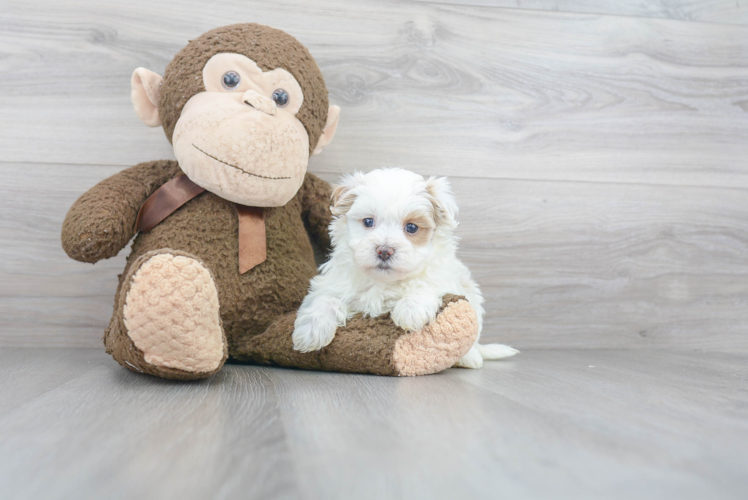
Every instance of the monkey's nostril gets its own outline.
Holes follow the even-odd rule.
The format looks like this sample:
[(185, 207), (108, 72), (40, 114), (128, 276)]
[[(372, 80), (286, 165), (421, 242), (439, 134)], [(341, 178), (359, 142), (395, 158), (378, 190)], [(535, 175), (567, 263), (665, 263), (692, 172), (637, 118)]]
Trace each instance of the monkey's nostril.
[(276, 106), (275, 102), (251, 90), (245, 93), (242, 99), (242, 102), (256, 110), (263, 112), (269, 115), (276, 115)]

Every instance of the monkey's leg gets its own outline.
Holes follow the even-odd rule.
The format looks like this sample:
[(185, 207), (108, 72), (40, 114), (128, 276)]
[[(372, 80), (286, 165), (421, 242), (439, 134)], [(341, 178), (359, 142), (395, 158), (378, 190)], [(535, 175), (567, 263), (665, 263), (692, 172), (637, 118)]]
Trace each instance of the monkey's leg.
[(217, 289), (210, 272), (197, 257), (167, 248), (146, 253), (136, 260), (121, 283), (112, 319), (104, 338), (107, 351), (122, 365), (131, 370), (170, 379), (199, 379), (212, 375), (222, 367), (227, 357), (227, 341), (220, 321)]
[(442, 307), (435, 320), (419, 331), (408, 333), (396, 326), (388, 315), (376, 318), (357, 316), (348, 321), (346, 326), (338, 329), (333, 343), (317, 352), (301, 353), (293, 349), (292, 341), (295, 313), (283, 316), (277, 320), (262, 334), (246, 339), (231, 352), (232, 358), (253, 363), (316, 370), (361, 373), (394, 376), (412, 376), (436, 373), (453, 366), (470, 348), (478, 336), (478, 324), (475, 311), (463, 297), (449, 295), (444, 297)]

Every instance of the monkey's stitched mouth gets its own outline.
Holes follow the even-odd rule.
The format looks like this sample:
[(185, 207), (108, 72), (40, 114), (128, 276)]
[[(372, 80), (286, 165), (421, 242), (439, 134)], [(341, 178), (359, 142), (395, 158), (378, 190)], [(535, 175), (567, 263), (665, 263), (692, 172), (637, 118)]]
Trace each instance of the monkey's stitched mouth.
[(292, 177), (273, 177), (265, 176), (249, 172), (239, 167), (226, 162), (206, 152), (197, 146), (193, 142), (192, 146), (199, 151), (209, 157), (223, 164), (233, 168), (247, 175), (270, 180), (288, 180)]

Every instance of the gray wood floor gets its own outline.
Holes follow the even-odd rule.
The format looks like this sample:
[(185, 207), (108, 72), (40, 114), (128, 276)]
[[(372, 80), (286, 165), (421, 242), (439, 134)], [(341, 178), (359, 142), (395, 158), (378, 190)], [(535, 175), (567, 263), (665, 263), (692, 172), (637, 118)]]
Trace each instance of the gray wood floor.
[(438, 375), (407, 380), (233, 365), (207, 381), (188, 383), (164, 381), (128, 372), (97, 349), (5, 349), (0, 352), (0, 499), (91, 498), (195, 498), (410, 499), (465, 498), (746, 499), (748, 483), (748, 354), (593, 350), (528, 350), (512, 361), (490, 363), (479, 372), (453, 369)]

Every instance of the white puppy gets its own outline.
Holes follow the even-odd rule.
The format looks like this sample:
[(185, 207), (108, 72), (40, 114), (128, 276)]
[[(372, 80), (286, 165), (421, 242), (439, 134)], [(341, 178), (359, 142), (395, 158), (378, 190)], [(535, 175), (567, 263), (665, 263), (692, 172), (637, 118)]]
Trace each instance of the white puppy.
[[(480, 329), (483, 321), (483, 298), (467, 267), (456, 257), (457, 239), (455, 235), (457, 207), (448, 182), (445, 178), (425, 178), (412, 172), (397, 168), (384, 168), (364, 174), (359, 172), (345, 176), (333, 192), (331, 209), (335, 217), (330, 226), (333, 248), (331, 258), (320, 267), (320, 274), (312, 279), (309, 292), (298, 311), (293, 338), (294, 349), (304, 352), (318, 350), (331, 343), (338, 327), (345, 325), (347, 319), (360, 312), (375, 317), (389, 312), (395, 324), (407, 330), (417, 331), (435, 318), (445, 294), (464, 295), (477, 313)], [(512, 356), (519, 351), (501, 344), (479, 345), (478, 341), (457, 365), (468, 368), (481, 368), (484, 359), (497, 359)]]

